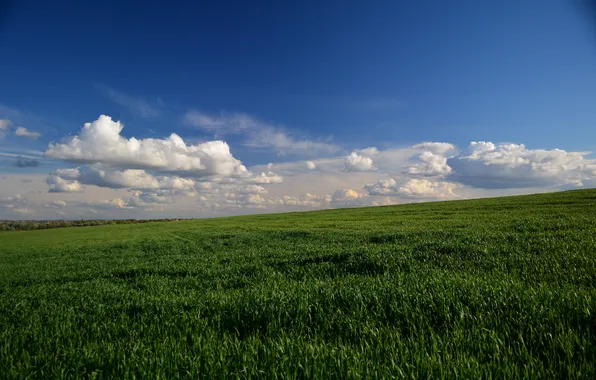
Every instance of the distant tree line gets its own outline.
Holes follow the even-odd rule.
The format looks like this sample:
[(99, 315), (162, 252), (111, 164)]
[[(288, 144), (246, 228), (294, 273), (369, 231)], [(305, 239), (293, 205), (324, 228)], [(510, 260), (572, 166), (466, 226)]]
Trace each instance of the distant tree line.
[(183, 219), (145, 219), (141, 220), (133, 219), (117, 219), (112, 220), (38, 220), (24, 221), (4, 220), (0, 220), (0, 231), (24, 231), (55, 228), (72, 227), (99, 226), (104, 225), (130, 224), (156, 222), (178, 221)]

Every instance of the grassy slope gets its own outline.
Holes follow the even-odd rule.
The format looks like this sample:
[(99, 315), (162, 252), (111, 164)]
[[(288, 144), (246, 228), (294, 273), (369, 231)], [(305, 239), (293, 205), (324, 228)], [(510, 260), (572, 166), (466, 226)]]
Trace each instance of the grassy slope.
[(178, 376), (213, 378), (222, 376), (313, 377), (450, 377), (507, 376), (592, 377), (596, 376), (596, 189), (519, 197), (191, 221), (0, 233), (0, 378), (48, 377), (123, 377), (172, 378)]

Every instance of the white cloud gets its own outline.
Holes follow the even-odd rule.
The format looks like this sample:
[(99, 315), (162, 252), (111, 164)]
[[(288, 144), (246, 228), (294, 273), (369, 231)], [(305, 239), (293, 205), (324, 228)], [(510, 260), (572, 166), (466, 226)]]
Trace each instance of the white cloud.
[(135, 191), (131, 197), (126, 201), (126, 207), (152, 207), (157, 204), (158, 205), (163, 205), (175, 203), (172, 197), (159, 192)]
[(396, 195), (397, 191), (397, 183), (394, 179), (390, 178), (390, 179), (378, 181), (376, 184), (369, 184), (365, 186), (365, 188), (369, 194), (374, 195), (383, 195), (387, 196), (392, 195)]
[(358, 152), (353, 152), (345, 158), (345, 170), (351, 172), (362, 172), (374, 170), (373, 161), (371, 158), (357, 153)]
[(391, 173), (391, 174), (404, 171), (407, 167), (411, 165), (410, 159), (415, 155), (420, 153), (420, 151), (411, 147), (406, 147), (402, 148), (392, 148), (384, 150), (380, 150), (375, 155), (369, 157), (374, 158), (374, 164), (378, 172), (385, 173)]
[(14, 132), (14, 135), (18, 136), (31, 138), (36, 139), (41, 136), (41, 134), (37, 132), (30, 131), (26, 128), (21, 126), (22, 127), (18, 127)]
[(418, 197), (423, 198), (427, 197), (438, 198), (445, 198), (454, 197), (457, 195), (452, 191), (457, 188), (457, 185), (449, 182), (437, 181), (432, 181), (425, 179), (411, 179), (406, 182), (401, 184), (393, 178), (388, 179), (376, 182), (378, 183), (366, 185), (365, 188), (370, 195), (389, 196), (395, 196)]
[(206, 181), (202, 181), (203, 183), (220, 184), (225, 184), (248, 185), (253, 184), (264, 185), (279, 184), (283, 182), (283, 177), (280, 176), (270, 171), (266, 172), (261, 172), (256, 174), (251, 171), (247, 171), (243, 173), (232, 177), (228, 176), (210, 176)]
[(56, 201), (52, 201), (52, 202), (45, 205), (45, 208), (56, 209), (61, 209), (67, 206), (67, 204), (65, 201), (61, 200), (54, 200)]
[(280, 197), (271, 197), (267, 199), (268, 205), (273, 206), (291, 206), (302, 207), (315, 208), (328, 207), (331, 201), (331, 195), (326, 195), (320, 196), (308, 193), (298, 196), (284, 195)]
[[(258, 174), (257, 174), (252, 181), (254, 181), (254, 183), (261, 184), (275, 184), (282, 183), (284, 179), (280, 176), (272, 172), (262, 172)], [(252, 180), (250, 179), (247, 181), (251, 181)]]
[(339, 151), (339, 147), (337, 145), (325, 142), (306, 139), (297, 139), (288, 135), (286, 132), (271, 128), (260, 130), (252, 136), (250, 140), (245, 145), (257, 148), (273, 148), (279, 155), (305, 155), (309, 156), (323, 154), (330, 154)]
[(195, 189), (198, 191), (202, 193), (205, 192), (213, 192), (214, 188), (214, 184), (211, 182), (206, 182), (202, 181), (200, 182), (196, 182), (195, 185)]
[(93, 209), (120, 210), (125, 209), (129, 209), (134, 208), (128, 204), (128, 202), (121, 198), (115, 198), (110, 200), (106, 200), (92, 201), (86, 202), (86, 205)]
[(443, 155), (447, 153), (456, 149), (454, 145), (449, 143), (441, 142), (422, 142), (424, 143), (417, 144), (412, 146), (413, 149), (418, 149), (426, 151), (430, 151), (432, 153), (439, 155)]
[(82, 192), (84, 189), (81, 183), (75, 180), (64, 179), (58, 175), (52, 174), (47, 179), (47, 183), (49, 188), (49, 192), (62, 192), (69, 193), (78, 192)]
[(50, 144), (45, 154), (49, 158), (63, 160), (78, 163), (92, 164), (99, 163), (110, 166), (131, 169), (150, 169), (166, 171), (177, 171), (186, 172), (196, 176), (219, 175), (235, 175), (245, 173), (246, 169), (241, 162), (232, 156), (228, 144), (222, 141), (212, 141), (194, 145), (186, 145), (183, 139), (174, 133), (165, 139), (155, 139), (149, 138), (139, 140), (133, 137), (128, 139), (120, 135), (123, 125), (119, 122), (115, 122), (108, 116), (102, 115), (92, 123), (86, 123), (78, 136), (74, 136), (64, 143)]
[[(59, 195), (45, 193), (43, 182), (27, 183), (29, 203), (11, 207), (32, 210), (36, 204), (41, 212), (26, 217), (56, 217), (57, 212), (65, 212), (68, 217), (84, 217), (90, 208), (103, 217), (193, 217), (301, 210), (323, 208), (389, 204), (418, 201), (520, 194), (559, 189), (569, 185), (596, 184), (596, 160), (588, 159), (587, 153), (556, 150), (531, 150), (522, 145), (492, 143), (488, 142), (472, 143), (468, 149), (459, 150), (450, 143), (429, 142), (403, 147), (380, 150), (374, 147), (355, 149), (346, 157), (344, 153), (329, 157), (324, 154), (309, 158), (304, 157), (246, 168), (232, 156), (226, 143), (227, 153), (223, 155), (231, 167), (221, 171), (218, 145), (211, 150), (209, 143), (194, 145), (185, 143), (178, 137), (139, 140), (121, 136), (122, 125), (105, 116), (95, 122), (87, 124), (78, 136), (50, 146), (46, 155), (84, 164), (74, 169), (60, 169), (50, 174), (47, 183), (51, 193), (63, 192)], [(24, 186), (15, 173), (10, 185), (4, 179), (0, 186), (0, 195), (14, 194)], [(225, 132), (225, 122), (202, 120), (210, 127), (221, 126)], [(53, 205), (58, 196), (69, 204), (67, 208)], [(255, 136), (249, 126), (241, 132), (251, 139)], [(217, 161), (212, 165), (205, 164), (207, 160)], [(13, 162), (15, 158), (4, 158), (6, 162)], [(199, 156), (199, 165), (194, 161)], [(12, 157), (17, 155), (0, 153)]]
[(360, 194), (355, 190), (351, 189), (342, 189), (334, 192), (332, 196), (332, 201), (335, 202), (341, 202), (354, 200), (359, 198)]
[(199, 203), (202, 207), (229, 208), (256, 208), (280, 211), (298, 210), (307, 208), (312, 209), (327, 207), (331, 204), (331, 195), (324, 195), (320, 196), (308, 193), (296, 196), (295, 195), (267, 196), (267, 190), (259, 186), (238, 186), (235, 184), (212, 184), (209, 186), (203, 186), (203, 190), (198, 197)]
[[(174, 176), (154, 176), (144, 170), (138, 169), (114, 170), (106, 170), (95, 167), (85, 167), (73, 169), (59, 169), (50, 174), (49, 183), (55, 184), (60, 183), (67, 184), (70, 182), (60, 182), (60, 180), (65, 181), (70, 181), (71, 186), (78, 191), (83, 190), (78, 188), (81, 185), (92, 185), (116, 189), (120, 188), (139, 189), (151, 189), (156, 190), (160, 189), (179, 190), (183, 192), (194, 192), (195, 181), (193, 179)], [(53, 191), (57, 193), (59, 189), (63, 189), (64, 192), (68, 192), (68, 188), (60, 187), (55, 187)]]
[(475, 187), (484, 188), (508, 188), (542, 186), (581, 185), (584, 179), (589, 179), (589, 169), (596, 161), (583, 158), (588, 153), (580, 152), (568, 152), (559, 149), (547, 150), (538, 149), (534, 150), (526, 148), (523, 144), (500, 144), (496, 145), (490, 142), (472, 142), (464, 154), (448, 159), (447, 163), (454, 170), (450, 178), (455, 181)]
[(399, 203), (395, 198), (387, 196), (388, 197), (376, 197), (378, 198), (372, 200), (371, 205), (374, 206), (387, 206), (391, 205), (400, 204)]
[(223, 185), (222, 188), (228, 188), (232, 186), (231, 191), (241, 194), (265, 194), (268, 192), (267, 191), (264, 187), (256, 185), (236, 186), (234, 185)]
[(261, 195), (257, 194), (246, 194), (244, 195), (245, 199), (245, 202), (249, 204), (260, 205), (260, 204), (264, 204), (265, 202), (264, 198)]
[(10, 211), (11, 211), (18, 214), (32, 214), (33, 212), (33, 210), (29, 208), (25, 207), (15, 207), (10, 209)]
[(356, 149), (355, 152), (365, 156), (372, 157), (377, 155), (381, 152), (375, 147), (367, 147), (369, 148), (361, 149)]
[(9, 130), (11, 124), (10, 120), (6, 119), (0, 119), (0, 137), (3, 137), (5, 133)]
[(214, 132), (223, 134), (236, 133), (248, 130), (258, 129), (260, 125), (256, 120), (247, 115), (239, 113), (229, 114), (222, 113), (216, 116), (193, 110), (186, 113), (183, 119), (185, 124), (210, 132)]
[(212, 132), (221, 135), (243, 133), (247, 138), (243, 145), (255, 148), (264, 148), (273, 149), (278, 155), (309, 155), (330, 154), (339, 151), (339, 146), (323, 141), (317, 141), (304, 138), (295, 138), (282, 128), (267, 123), (245, 114), (237, 113), (230, 114), (222, 113), (218, 115), (211, 115), (196, 111), (188, 111), (184, 117), (185, 123), (208, 132)]
[(353, 207), (366, 205), (369, 199), (367, 199), (368, 195), (367, 193), (358, 191), (353, 189), (341, 189), (335, 191), (329, 198), (329, 205), (340, 208), (345, 207)]
[(14, 196), (4, 197), (0, 197), (0, 215), (2, 215), (0, 218), (21, 218), (27, 215), (33, 214), (33, 210), (28, 206), (30, 206), (28, 200), (20, 195), (19, 193)]
[(405, 185), (398, 188), (398, 193), (406, 196), (415, 197), (427, 197), (446, 198), (455, 197), (453, 190), (457, 188), (457, 185), (452, 183), (439, 181), (430, 181), (426, 179), (410, 179)]
[(254, 205), (266, 203), (262, 197), (268, 193), (266, 189), (262, 186), (251, 184), (247, 185), (243, 183), (232, 182), (230, 183), (206, 182), (199, 182), (194, 186), (199, 196), (199, 200), (210, 204), (221, 203), (240, 206), (245, 205)]
[(100, 170), (92, 168), (84, 172), (79, 180), (86, 184), (93, 184), (99, 186), (114, 188), (151, 189), (194, 189), (194, 180), (179, 177), (161, 176), (156, 177), (148, 173), (144, 170), (138, 169), (129, 169), (121, 171), (115, 170)]
[(341, 172), (344, 168), (344, 163), (345, 157), (336, 157), (330, 158), (315, 159), (307, 161), (292, 161), (278, 162), (274, 164), (262, 165), (257, 165), (249, 168), (249, 170), (255, 172), (267, 170), (272, 170), (279, 175), (284, 177), (304, 173), (315, 173), (321, 171), (332, 171)]
[(266, 201), (260, 194), (246, 193), (242, 194), (232, 193), (228, 193), (226, 196), (225, 203), (229, 205), (233, 205), (241, 207), (248, 206), (248, 207), (255, 206), (262, 206), (266, 205)]
[(429, 151), (426, 151), (417, 156), (418, 162), (412, 166), (407, 169), (407, 173), (413, 175), (436, 176), (444, 176), (451, 173), (452, 169), (448, 166), (447, 162), (447, 158), (441, 155), (435, 154)]
[(583, 170), (583, 174), (585, 175), (586, 179), (591, 180), (596, 179), (596, 160), (591, 160), (591, 162), (584, 165)]
[(73, 180), (78, 179), (81, 175), (81, 171), (77, 168), (73, 168), (75, 169), (57, 169), (54, 174), (64, 179)]

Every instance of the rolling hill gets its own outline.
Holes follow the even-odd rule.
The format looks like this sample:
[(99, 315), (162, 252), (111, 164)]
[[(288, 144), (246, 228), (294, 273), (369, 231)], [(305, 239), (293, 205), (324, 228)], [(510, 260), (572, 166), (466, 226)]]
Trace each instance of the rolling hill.
[(270, 215), (0, 233), (0, 378), (256, 378), (436, 378), (521, 377), (594, 378), (596, 374), (596, 189), (525, 196)]

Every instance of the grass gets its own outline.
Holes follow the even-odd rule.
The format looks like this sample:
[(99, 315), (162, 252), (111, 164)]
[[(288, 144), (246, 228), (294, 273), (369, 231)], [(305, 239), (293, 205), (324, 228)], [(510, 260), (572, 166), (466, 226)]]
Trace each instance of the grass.
[(303, 378), (562, 378), (596, 378), (596, 189), (547, 194), (463, 201), (202, 220), (0, 233), (0, 378)]

